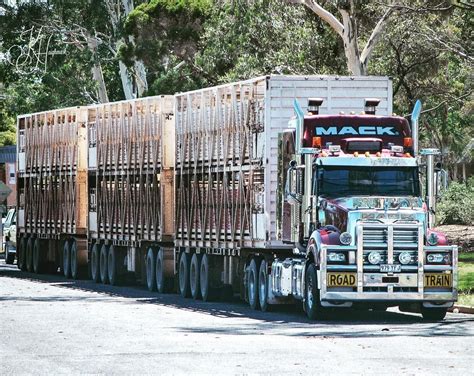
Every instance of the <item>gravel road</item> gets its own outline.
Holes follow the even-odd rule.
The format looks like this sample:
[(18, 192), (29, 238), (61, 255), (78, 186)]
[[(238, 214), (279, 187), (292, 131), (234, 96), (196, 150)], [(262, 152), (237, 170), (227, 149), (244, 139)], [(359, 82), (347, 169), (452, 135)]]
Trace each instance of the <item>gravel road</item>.
[(69, 281), (59, 276), (36, 275), (19, 271), (15, 266), (6, 265), (0, 260), (0, 374), (209, 374), (375, 374), (474, 374), (474, 316), (450, 313), (444, 321), (437, 323), (424, 323), (419, 315), (401, 313), (395, 309), (385, 313), (349, 311), (332, 322), (310, 322), (298, 307), (280, 307), (273, 312), (265, 313), (253, 311), (240, 301), (206, 303), (182, 298), (176, 295), (161, 295), (151, 293), (140, 287), (115, 287), (102, 285), (87, 281)]

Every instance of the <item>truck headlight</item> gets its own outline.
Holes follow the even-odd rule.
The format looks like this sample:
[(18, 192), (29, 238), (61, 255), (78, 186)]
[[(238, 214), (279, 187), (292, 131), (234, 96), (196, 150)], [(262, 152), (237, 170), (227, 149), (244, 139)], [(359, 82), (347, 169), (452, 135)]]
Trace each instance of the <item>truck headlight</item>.
[(380, 263), (381, 261), (381, 256), (380, 252), (379, 252), (374, 251), (370, 252), (368, 256), (368, 260), (371, 264), (375, 265)]
[(431, 232), (429, 236), (427, 238), (427, 243), (431, 246), (436, 246), (438, 243), (438, 235), (436, 233), (432, 232)]
[(449, 254), (437, 253), (428, 253), (426, 257), (427, 263), (434, 264), (450, 264), (451, 262), (451, 258)]
[(350, 245), (352, 240), (352, 238), (351, 234), (347, 232), (342, 232), (340, 236), (340, 243), (344, 245)]
[(401, 252), (399, 255), (399, 260), (401, 264), (406, 265), (410, 263), (412, 259), (411, 254), (408, 252)]
[(327, 254), (327, 258), (329, 262), (344, 262), (346, 261), (346, 257), (344, 253), (336, 252), (330, 252)]

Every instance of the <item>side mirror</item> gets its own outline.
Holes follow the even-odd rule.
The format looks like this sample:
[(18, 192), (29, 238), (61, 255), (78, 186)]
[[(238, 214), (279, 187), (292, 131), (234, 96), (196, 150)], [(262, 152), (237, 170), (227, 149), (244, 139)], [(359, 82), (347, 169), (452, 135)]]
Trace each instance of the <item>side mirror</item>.
[(292, 160), (289, 164), (289, 168), (287, 172), (285, 191), (285, 197), (288, 203), (292, 205), (302, 205), (303, 185), (303, 176), (302, 171), (304, 168), (304, 166), (298, 166), (296, 160)]

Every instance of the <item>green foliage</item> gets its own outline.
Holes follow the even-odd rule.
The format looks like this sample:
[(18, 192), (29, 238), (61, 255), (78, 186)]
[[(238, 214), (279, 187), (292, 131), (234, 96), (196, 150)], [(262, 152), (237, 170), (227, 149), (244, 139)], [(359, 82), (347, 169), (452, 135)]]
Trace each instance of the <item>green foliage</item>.
[(304, 7), (291, 5), (278, 0), (258, 0), (249, 3), (233, 2), (229, 5), (215, 8), (205, 26), (200, 43), (200, 50), (196, 56), (196, 64), (210, 84), (242, 79), (268, 74), (345, 74), (345, 62), (342, 51), (342, 45), (337, 36), (324, 24)]
[(444, 194), (437, 208), (437, 213), (440, 224), (455, 224), (474, 225), (474, 177), (471, 177), (466, 184), (459, 183), (455, 182), (451, 183), (448, 189)]

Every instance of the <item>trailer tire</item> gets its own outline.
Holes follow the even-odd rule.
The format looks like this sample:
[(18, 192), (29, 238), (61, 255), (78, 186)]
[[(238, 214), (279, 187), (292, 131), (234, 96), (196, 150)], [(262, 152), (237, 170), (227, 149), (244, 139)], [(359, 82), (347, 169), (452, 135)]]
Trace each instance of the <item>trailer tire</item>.
[(447, 308), (428, 308), (422, 307), (421, 309), (421, 313), (423, 317), (424, 320), (429, 321), (440, 321), (444, 319), (446, 315), (447, 311)]
[(189, 275), (190, 267), (189, 269), (190, 259), (190, 255), (183, 251), (180, 256), (178, 272), (179, 282), (179, 291), (182, 297), (186, 298), (190, 296), (190, 280)]
[(71, 276), (71, 250), (70, 243), (67, 239), (65, 242), (64, 240), (63, 251), (63, 273), (66, 278), (70, 278)]
[(201, 256), (195, 253), (194, 253), (191, 259), (189, 276), (190, 282), (190, 286), (191, 294), (192, 298), (196, 300), (201, 298), (200, 285), (200, 262)]
[(25, 271), (26, 269), (26, 255), (27, 241), (26, 237), (21, 236), (23, 237), (20, 237), (18, 252), (17, 257), (17, 266), (20, 270)]
[(208, 301), (211, 299), (210, 288), (210, 280), (209, 261), (209, 257), (207, 254), (203, 254), (200, 264), (200, 270), (199, 274), (200, 280), (200, 286), (201, 296), (203, 301)]
[(109, 248), (108, 252), (107, 263), (108, 279), (110, 284), (113, 285), (117, 285), (119, 277), (118, 262), (118, 248), (113, 245), (112, 244)]
[(145, 265), (146, 263), (146, 280), (147, 286), (149, 291), (154, 291), (156, 288), (156, 272), (155, 267), (156, 269), (155, 253), (154, 249), (151, 247), (149, 247), (147, 252)]
[(165, 275), (164, 264), (164, 252), (162, 248), (159, 248), (156, 256), (155, 271), (156, 288), (159, 293), (163, 293), (166, 291), (167, 287)]
[(44, 268), (43, 269), (44, 262), (43, 258), (43, 254), (41, 246), (41, 240), (37, 238), (34, 243), (33, 250), (33, 271), (38, 274), (42, 273)]
[(33, 270), (33, 244), (34, 240), (31, 236), (28, 240), (26, 250), (26, 269), (28, 272), (32, 272)]
[(308, 267), (306, 271), (305, 282), (305, 311), (309, 319), (314, 320), (322, 320), (326, 319), (326, 309), (321, 306), (320, 297), (320, 292), (318, 288), (317, 277), (317, 269), (315, 264), (311, 263)]
[(8, 253), (9, 245), (7, 242), (5, 245), (5, 263), (10, 265), (14, 263), (15, 258), (15, 254), (13, 253)]
[(80, 278), (81, 274), (81, 267), (79, 266), (79, 262), (78, 258), (79, 258), (77, 247), (77, 243), (74, 239), (70, 241), (70, 254), (71, 274), (71, 278), (76, 279)]
[(255, 258), (253, 258), (250, 263), (248, 271), (248, 284), (247, 282), (248, 290), (248, 298), (249, 304), (252, 309), (259, 310), (259, 296), (258, 279), (258, 275), (257, 264)]
[(100, 277), (101, 281), (103, 284), (107, 284), (109, 282), (108, 277), (108, 249), (109, 247), (105, 244), (103, 244), (101, 248), (100, 255)]
[(98, 283), (100, 280), (100, 255), (99, 246), (96, 242), (92, 247), (91, 252), (91, 278), (94, 282)]
[(259, 289), (259, 302), (261, 310), (265, 312), (270, 310), (270, 306), (267, 301), (268, 291), (268, 264), (265, 259), (261, 261), (259, 272), (259, 277), (258, 281)]

